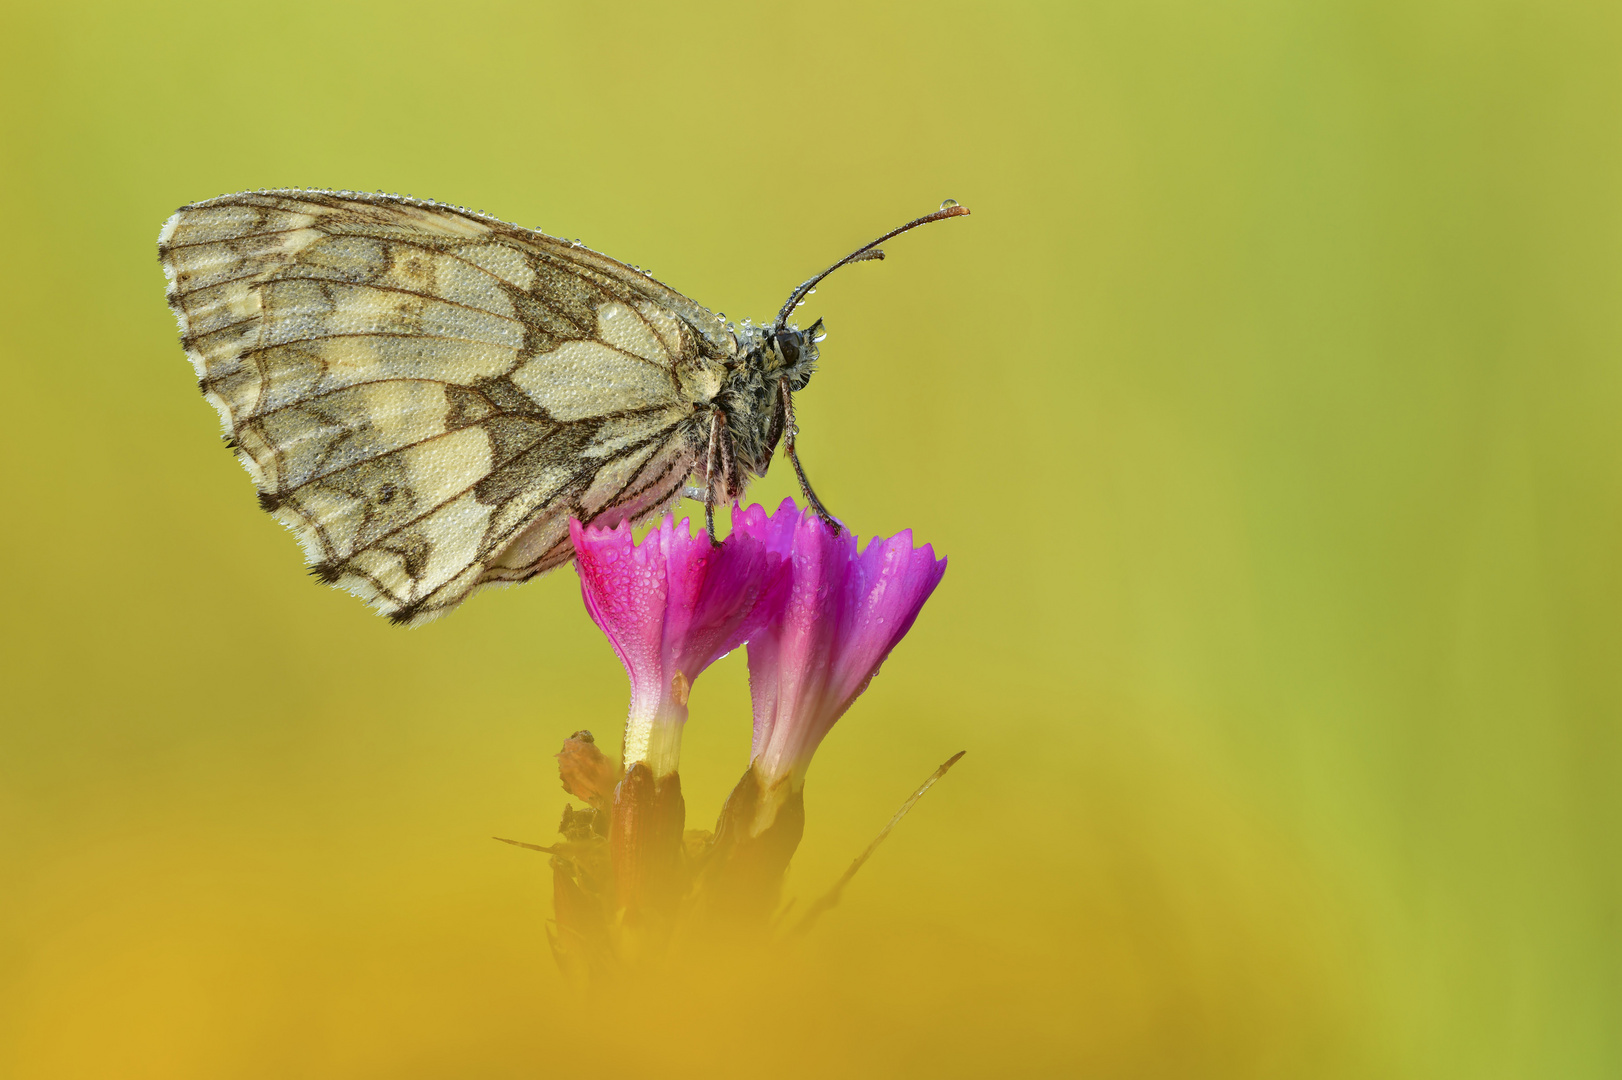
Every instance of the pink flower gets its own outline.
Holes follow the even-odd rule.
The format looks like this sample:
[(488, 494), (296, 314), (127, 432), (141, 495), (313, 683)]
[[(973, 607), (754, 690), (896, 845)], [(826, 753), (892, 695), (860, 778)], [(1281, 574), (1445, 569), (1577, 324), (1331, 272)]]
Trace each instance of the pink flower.
[(631, 702), (624, 736), (624, 767), (645, 762), (656, 778), (676, 770), (691, 683), (713, 662), (754, 635), (782, 603), (787, 583), (787, 560), (756, 537), (735, 535), (716, 547), (703, 532), (694, 537), (685, 518), (679, 528), (669, 514), (638, 546), (628, 525), (606, 528), (569, 524), (584, 601), (592, 618), (605, 633), (631, 679)]
[(790, 589), (770, 619), (750, 638), (748, 655), (754, 718), (752, 768), (764, 792), (779, 788), (785, 778), (791, 791), (800, 789), (811, 757), (830, 729), (865, 689), (895, 645), (904, 637), (945, 572), (946, 559), (937, 560), (930, 546), (914, 549), (910, 529), (886, 540), (871, 539), (863, 551), (849, 531), (836, 532), (809, 511), (802, 513), (787, 499), (771, 517), (758, 504), (734, 516), (732, 542), (740, 538), (757, 538), (766, 548), (790, 561)]

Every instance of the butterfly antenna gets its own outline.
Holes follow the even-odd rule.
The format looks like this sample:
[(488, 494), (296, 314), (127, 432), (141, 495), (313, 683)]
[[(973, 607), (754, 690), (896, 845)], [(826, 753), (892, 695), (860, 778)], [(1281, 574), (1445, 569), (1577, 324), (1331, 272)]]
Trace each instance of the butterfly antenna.
[(969, 215), (969, 209), (948, 199), (939, 210), (911, 221), (888, 232), (831, 265), (796, 288), (780, 311), (774, 323), (774, 331), (783, 329), (793, 311), (819, 282), (841, 267), (854, 262), (885, 258), (883, 251), (878, 249), (881, 244), (903, 233), (925, 224), (952, 217)]

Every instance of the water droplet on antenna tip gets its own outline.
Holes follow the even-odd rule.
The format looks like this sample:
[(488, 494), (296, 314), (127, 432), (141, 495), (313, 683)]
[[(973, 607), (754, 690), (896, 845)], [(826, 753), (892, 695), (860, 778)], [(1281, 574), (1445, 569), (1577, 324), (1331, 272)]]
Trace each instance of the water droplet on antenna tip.
[(947, 198), (940, 205), (940, 209), (944, 210), (959, 206), (959, 204), (955, 199)]

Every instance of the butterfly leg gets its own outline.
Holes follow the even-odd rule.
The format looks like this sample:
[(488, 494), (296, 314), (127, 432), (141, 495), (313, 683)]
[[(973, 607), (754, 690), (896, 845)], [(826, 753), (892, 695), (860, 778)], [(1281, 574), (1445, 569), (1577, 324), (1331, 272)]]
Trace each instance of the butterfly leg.
[(785, 452), (793, 466), (803, 493), (811, 507), (821, 520), (837, 533), (842, 529), (840, 524), (825, 507), (812, 488), (796, 452), (795, 441), (798, 432), (793, 409), (791, 392), (785, 380), (778, 383), (785, 415), (784, 432), (784, 444)]
[(724, 472), (723, 460), (727, 457), (727, 437), (723, 413), (718, 407), (712, 411), (712, 421), (704, 469), (705, 483), (704, 496), (706, 529), (712, 545), (719, 545), (714, 520), (717, 483), (723, 478), (717, 474)]

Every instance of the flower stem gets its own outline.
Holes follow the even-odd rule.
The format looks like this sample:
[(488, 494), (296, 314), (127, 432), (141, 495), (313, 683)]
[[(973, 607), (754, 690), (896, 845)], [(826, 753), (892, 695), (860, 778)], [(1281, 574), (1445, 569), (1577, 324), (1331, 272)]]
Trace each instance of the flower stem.
[(685, 682), (678, 672), (677, 678), (681, 694), (661, 695), (658, 701), (650, 705), (633, 697), (632, 708), (626, 724), (623, 748), (623, 760), (627, 769), (638, 763), (645, 763), (657, 779), (671, 775), (678, 767), (682, 738), (688, 714)]

